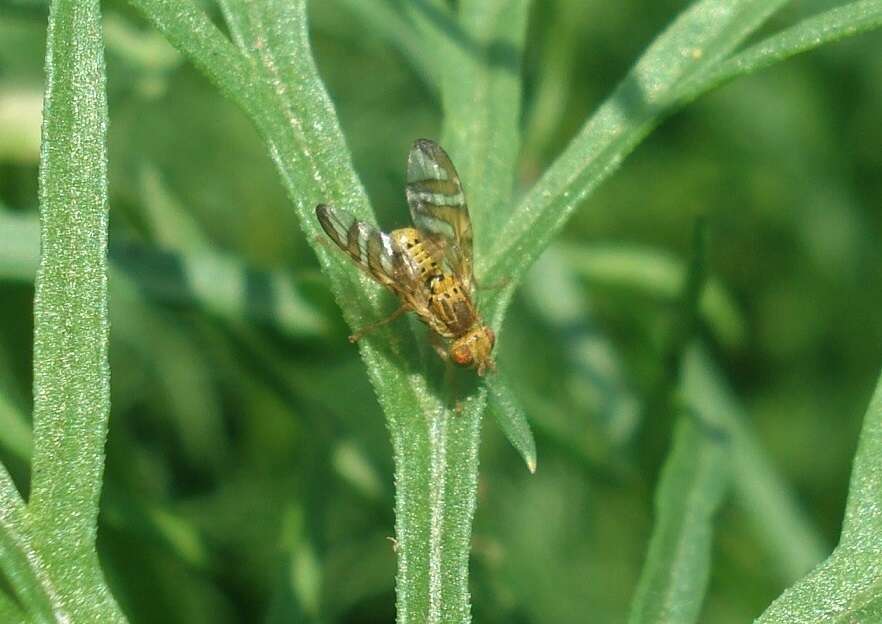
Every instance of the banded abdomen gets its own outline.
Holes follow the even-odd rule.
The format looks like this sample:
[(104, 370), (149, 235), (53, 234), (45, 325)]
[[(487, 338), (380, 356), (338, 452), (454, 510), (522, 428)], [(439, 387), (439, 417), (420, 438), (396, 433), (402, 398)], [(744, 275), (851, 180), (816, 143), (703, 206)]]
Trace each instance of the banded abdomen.
[(401, 228), (391, 231), (390, 236), (398, 250), (409, 257), (412, 265), (418, 268), (420, 275), (420, 281), (428, 288), (431, 281), (442, 275), (442, 250), (428, 241), (420, 231), (414, 228)]
[(444, 271), (443, 264), (442, 251), (439, 246), (426, 239), (424, 234), (415, 228), (403, 228), (394, 231), (390, 234), (397, 248), (411, 259), (412, 265), (418, 267), (421, 281), (427, 293), (427, 306), (429, 315), (419, 315), (437, 333), (445, 338), (457, 338), (470, 330), (476, 320), (476, 312), (467, 291), (456, 276)]
[(446, 338), (455, 339), (465, 334), (472, 329), (478, 320), (477, 313), (469, 295), (464, 288), (460, 280), (451, 274), (443, 274), (430, 284), (431, 294), (429, 300), (429, 308), (434, 316), (443, 324), (443, 329), (435, 328), (436, 332)]

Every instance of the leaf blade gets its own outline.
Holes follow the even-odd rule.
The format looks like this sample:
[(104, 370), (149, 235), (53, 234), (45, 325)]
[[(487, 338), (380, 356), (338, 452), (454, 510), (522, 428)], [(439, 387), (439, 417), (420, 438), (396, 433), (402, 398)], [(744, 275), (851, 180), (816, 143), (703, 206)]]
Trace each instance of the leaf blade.
[[(635, 245), (598, 243), (589, 246), (561, 244), (556, 247), (578, 275), (594, 284), (609, 285), (637, 290), (672, 301), (681, 291), (686, 277), (687, 267), (675, 257), (660, 250)], [(733, 298), (722, 283), (711, 276), (698, 301), (700, 315), (724, 344), (734, 346), (742, 343), (747, 332), (745, 322)]]
[(684, 100), (688, 100), (738, 77), (753, 73), (769, 66), (826, 44), (882, 27), (882, 3), (878, 0), (861, 0), (831, 9), (806, 19), (738, 53), (697, 76), (684, 87)]
[(27, 508), (34, 550), (40, 554), (45, 575), (54, 582), (67, 617), (112, 622), (124, 621), (103, 580), (94, 548), (110, 398), (109, 394), (107, 272), (106, 259), (108, 214), (106, 133), (107, 111), (99, 1), (56, 0), (51, 3), (46, 58), (47, 79), (40, 172), (41, 256), (35, 285), (34, 326), (34, 436), (31, 496)]
[(749, 424), (750, 417), (736, 399), (720, 368), (702, 346), (694, 345), (686, 352), (686, 367), (693, 373), (685, 379), (684, 392), (705, 406), (705, 416), (727, 431), (731, 439), (732, 488), (735, 502), (747, 517), (757, 538), (773, 560), (778, 577), (785, 582), (791, 582), (806, 573), (824, 557), (827, 548), (818, 530), (801, 507), (791, 486), (787, 484), (769, 459)]
[(442, 74), (442, 104), (444, 115), (442, 143), (453, 157), (464, 184), (472, 218), (478, 239), (476, 261), (481, 264), (493, 233), (508, 218), (520, 145), (521, 88), (521, 65), (530, 5), (530, 0), (469, 0), (460, 3), (457, 35), (446, 40), (448, 55), (440, 70)]
[(840, 542), (830, 557), (774, 601), (758, 620), (757, 624), (767, 624), (784, 621), (795, 624), (806, 624), (810, 622), (841, 623), (861, 621), (876, 621), (882, 614), (882, 571), (878, 565), (882, 552), (882, 463), (882, 376), (880, 376), (866, 412), (853, 467)]
[(516, 283), (571, 215), (579, 203), (618, 167), (621, 162), (675, 104), (680, 93), (679, 89), (688, 77), (721, 59), (787, 1), (743, 0), (735, 3), (722, 0), (700, 0), (689, 7), (654, 41), (610, 97), (586, 123), (575, 138), (518, 205), (499, 237), (487, 264), (488, 280), (506, 278), (512, 281), (493, 303), (493, 326), (499, 327)]
[[(135, 243), (109, 244), (110, 282), (111, 295), (132, 301), (138, 291), (158, 301), (200, 309), (221, 318), (233, 321), (252, 319), (273, 327), (283, 334), (297, 337), (326, 338), (332, 327), (310, 291), (316, 280), (291, 276), (279, 270), (259, 270), (229, 255), (207, 248), (194, 252), (179, 252), (169, 249), (148, 247)], [(25, 282), (33, 281), (39, 260), (39, 224), (36, 219), (0, 209), (0, 232), (9, 233), (16, 243), (0, 248), (0, 277)]]
[(713, 517), (722, 501), (728, 476), (726, 453), (723, 444), (700, 424), (701, 409), (698, 405), (686, 408), (691, 412), (682, 414), (675, 429), (673, 445), (664, 466), (657, 488), (655, 500), (656, 518), (645, 564), (640, 577), (629, 620), (629, 624), (671, 623), (686, 624), (697, 621), (710, 573), (710, 554), (713, 531)]
[(529, 423), (523, 410), (517, 401), (507, 383), (502, 378), (498, 371), (487, 380), (489, 408), (506, 437), (524, 460), (530, 473), (535, 473), (537, 466), (537, 455), (535, 443)]
[[(468, 615), (467, 571), (471, 517), (474, 511), (477, 483), (477, 440), (484, 401), (483, 390), (465, 400), (463, 413), (454, 415), (419, 373), (413, 347), (405, 352), (402, 336), (386, 329), (359, 343), (369, 377), (388, 420), (396, 463), (396, 534), (398, 538), (398, 618), (400, 622), (461, 620)], [(222, 5), (250, 72), (233, 80), (212, 77), (248, 113), (266, 140), (305, 232), (330, 280), (334, 293), (351, 327), (376, 319), (380, 290), (316, 241), (320, 233), (312, 209), (320, 201), (333, 201), (367, 221), (373, 221), (371, 210), (353, 169), (329, 99), (318, 77), (308, 43), (304, 2), (269, 2), (259, 5), (229, 0)], [(215, 40), (222, 36), (188, 3), (184, 20), (176, 20), (175, 8), (162, 0), (133, 0), (185, 55), (207, 61), (187, 32), (189, 20)], [(272, 69), (271, 80), (263, 73)]]
[(371, 30), (379, 33), (401, 52), (403, 59), (412, 66), (427, 87), (433, 90), (439, 89), (441, 79), (438, 75), (438, 68), (410, 17), (405, 11), (397, 10), (389, 0), (337, 0), (360, 20), (370, 25)]
[(14, 592), (19, 603), (33, 621), (44, 623), (56, 622), (56, 616), (64, 616), (65, 612), (59, 603), (54, 589), (44, 570), (40, 556), (33, 550), (25, 503), (5, 468), (0, 463), (0, 570)]

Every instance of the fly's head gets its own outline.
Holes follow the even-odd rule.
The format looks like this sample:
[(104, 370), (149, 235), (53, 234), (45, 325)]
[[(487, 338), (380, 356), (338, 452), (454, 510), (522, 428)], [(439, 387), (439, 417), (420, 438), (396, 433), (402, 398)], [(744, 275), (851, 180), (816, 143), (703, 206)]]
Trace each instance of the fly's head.
[(495, 370), (495, 364), (492, 357), (492, 353), (495, 343), (495, 333), (487, 326), (476, 324), (471, 330), (453, 342), (450, 348), (449, 354), (452, 360), (458, 365), (466, 367), (474, 366), (479, 376), (483, 376), (486, 372)]

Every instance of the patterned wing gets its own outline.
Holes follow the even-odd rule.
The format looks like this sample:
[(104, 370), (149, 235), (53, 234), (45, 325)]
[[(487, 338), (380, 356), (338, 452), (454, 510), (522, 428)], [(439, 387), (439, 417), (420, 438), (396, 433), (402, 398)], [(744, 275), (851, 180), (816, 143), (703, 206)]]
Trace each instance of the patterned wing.
[(363, 270), (374, 279), (400, 296), (406, 296), (411, 289), (410, 284), (418, 282), (419, 270), (413, 264), (409, 257), (399, 251), (389, 235), (364, 222), (358, 220), (349, 213), (325, 204), (316, 206), (316, 214), (320, 224), (328, 236)]
[(435, 142), (425, 139), (417, 139), (408, 157), (406, 194), (414, 225), (426, 234), (432, 243), (441, 246), (452, 269), (470, 291), (472, 283), (472, 227), (461, 181), (451, 160), (444, 150)]

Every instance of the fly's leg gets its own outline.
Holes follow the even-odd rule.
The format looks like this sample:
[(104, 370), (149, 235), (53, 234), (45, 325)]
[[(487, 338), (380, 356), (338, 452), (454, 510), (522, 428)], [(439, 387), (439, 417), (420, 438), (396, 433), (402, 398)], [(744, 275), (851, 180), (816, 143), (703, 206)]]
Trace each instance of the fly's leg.
[(395, 320), (404, 314), (409, 308), (403, 304), (391, 314), (385, 318), (367, 325), (361, 328), (353, 334), (349, 336), (349, 340), (351, 343), (355, 343), (367, 334), (374, 330)]
[(450, 364), (449, 359), (449, 355), (446, 347), (438, 334), (430, 329), (428, 333), (429, 335), (429, 340), (432, 347), (438, 355), (445, 363)]
[(448, 393), (447, 404), (452, 406), (454, 411), (457, 415), (461, 415), (463, 410), (463, 405), (459, 398), (457, 379), (455, 368), (453, 363), (448, 357), (445, 361), (445, 366), (444, 385)]
[(430, 330), (430, 342), (432, 346), (444, 363), (445, 367), (444, 382), (444, 388), (446, 388), (448, 395), (446, 403), (453, 406), (454, 411), (458, 415), (462, 413), (463, 406), (456, 396), (458, 396), (455, 367), (450, 357), (446, 347), (440, 337), (434, 332)]
[(396, 538), (395, 537), (387, 536), (386, 539), (391, 542), (393, 553), (397, 552), (399, 548), (399, 544)]

